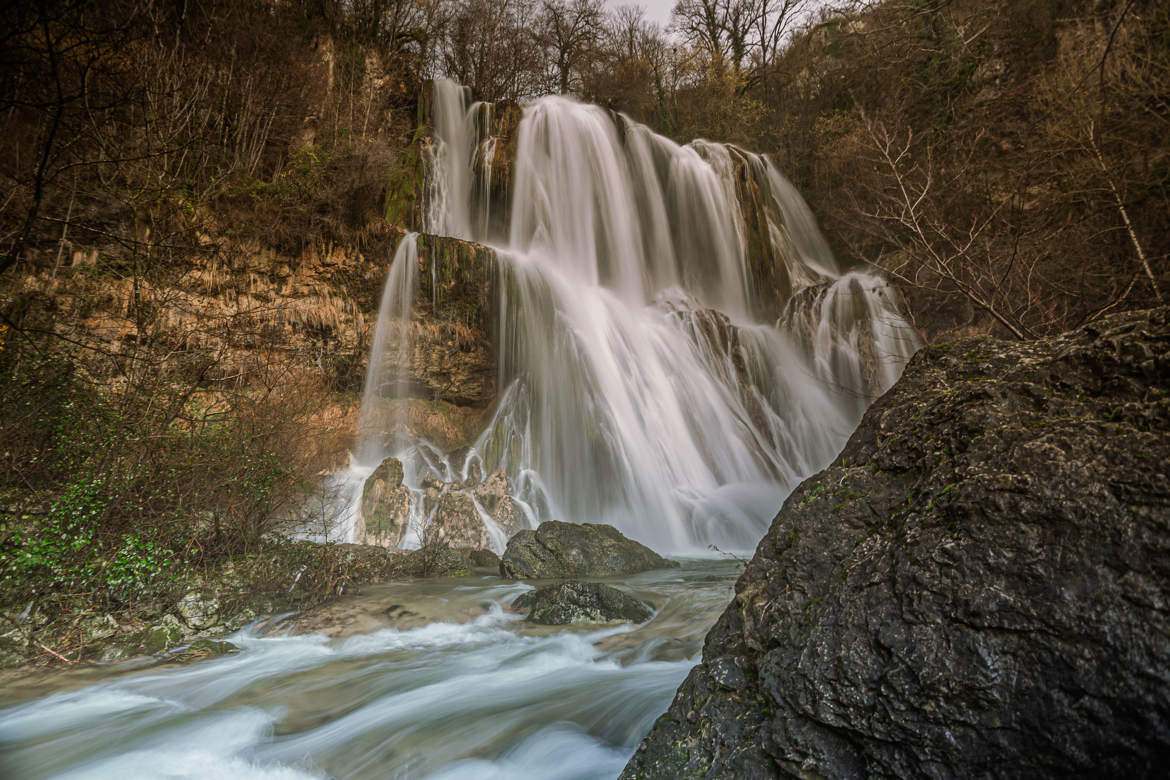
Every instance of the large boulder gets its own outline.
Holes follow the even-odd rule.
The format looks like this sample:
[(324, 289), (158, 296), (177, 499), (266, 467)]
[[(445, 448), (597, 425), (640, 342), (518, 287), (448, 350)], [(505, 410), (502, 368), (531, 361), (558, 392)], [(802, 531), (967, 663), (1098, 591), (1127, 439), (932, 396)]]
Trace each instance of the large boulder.
[(386, 458), (367, 479), (363, 489), (355, 538), (365, 544), (393, 548), (398, 546), (407, 527), (410, 505), (410, 492), (403, 484), (403, 465), (398, 459)]
[(570, 581), (540, 588), (521, 595), (511, 603), (514, 608), (529, 610), (526, 621), (547, 625), (560, 625), (619, 621), (624, 622), (644, 622), (654, 615), (651, 606), (618, 589), (604, 584)]
[(806, 481), (789, 497), (736, 586), (736, 597), (707, 637), (703, 656), (625, 769), (624, 778), (824, 776), (1151, 776), (1170, 761), (1170, 459), (1170, 309), (1116, 316), (1059, 338), (1016, 344), (975, 337), (920, 351), (895, 387), (874, 404), (834, 465)]
[(503, 577), (545, 579), (623, 575), (656, 569), (678, 567), (678, 563), (662, 557), (647, 547), (626, 537), (611, 526), (599, 524), (576, 524), (547, 520), (534, 531), (528, 530), (521, 531), (512, 537), (501, 560), (500, 571)]

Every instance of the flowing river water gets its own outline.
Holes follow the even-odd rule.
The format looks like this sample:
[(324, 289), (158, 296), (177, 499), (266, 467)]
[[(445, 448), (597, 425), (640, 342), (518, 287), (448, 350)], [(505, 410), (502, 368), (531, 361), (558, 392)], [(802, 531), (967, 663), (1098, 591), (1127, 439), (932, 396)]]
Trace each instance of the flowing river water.
[[(839, 267), (801, 197), (766, 158), (735, 147), (699, 141), (681, 146), (619, 115), (563, 98), (544, 98), (523, 109), (510, 176), (510, 214), (493, 213), (489, 196), (498, 139), (491, 134), (493, 107), (471, 101), (458, 85), (435, 84), (424, 231), (487, 243), (495, 250), (500, 397), (480, 438), (456, 461), (427, 442), (393, 434), (393, 402), (403, 397), (419, 271), (416, 236), (409, 234), (390, 262), (369, 363), (353, 468), (338, 478), (351, 497), (341, 537), (360, 542), (354, 507), (365, 477), (387, 456), (399, 457), (412, 501), (402, 547), (416, 546), (430, 519), (420, 498), (426, 478), (462, 488), (501, 469), (528, 528), (548, 519), (609, 523), (660, 552), (685, 559), (682, 568), (635, 575), (617, 583), (658, 610), (647, 623), (554, 629), (530, 626), (506, 606), (530, 585), (485, 576), (376, 586), (308, 616), (270, 620), (232, 637), (240, 653), (179, 667), (147, 660), (0, 684), (0, 773), (18, 777), (267, 777), (614, 778), (699, 657), (703, 636), (729, 601), (738, 561), (710, 558), (711, 549), (750, 551), (793, 486), (834, 458), (871, 400), (891, 385), (919, 343), (885, 281), (871, 271)], [(507, 539), (481, 509), (491, 544), (499, 553)]]
[(186, 666), (125, 664), (0, 683), (0, 776), (18, 778), (320, 778), (614, 778), (697, 660), (705, 633), (728, 602), (739, 563), (724, 559), (688, 559), (682, 567), (630, 576), (614, 583), (656, 607), (655, 617), (643, 624), (560, 628), (531, 626), (505, 607), (530, 586), (490, 576), (377, 585), (308, 616), (307, 628), (323, 627), (323, 632), (298, 633), (297, 623), (254, 627), (230, 638), (242, 652)]

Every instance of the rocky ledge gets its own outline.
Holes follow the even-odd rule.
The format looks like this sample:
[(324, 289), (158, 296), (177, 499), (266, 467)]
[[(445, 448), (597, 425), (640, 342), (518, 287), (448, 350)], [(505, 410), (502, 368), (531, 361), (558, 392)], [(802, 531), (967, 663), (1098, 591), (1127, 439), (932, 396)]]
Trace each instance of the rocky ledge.
[(1170, 432), (1170, 309), (1115, 316), (1058, 338), (1018, 344), (973, 338), (924, 349), (912, 360), (900, 382), (871, 408), (835, 464), (803, 483), (786, 502), (736, 586), (736, 597), (707, 637), (702, 663), (693, 670), (624, 771), (622, 778), (763, 777), (1150, 775), (1170, 762)]

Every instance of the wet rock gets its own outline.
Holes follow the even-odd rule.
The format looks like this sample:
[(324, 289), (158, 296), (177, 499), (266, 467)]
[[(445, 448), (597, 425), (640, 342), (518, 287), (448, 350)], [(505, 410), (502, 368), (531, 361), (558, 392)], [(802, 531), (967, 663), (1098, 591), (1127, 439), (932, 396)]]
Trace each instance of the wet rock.
[[(493, 538), (482, 515), (487, 515), (507, 538), (524, 527), (525, 520), (523, 512), (508, 494), (509, 484), (502, 468), (468, 489), (465, 482), (442, 483), (430, 478), (423, 480), (429, 502), (434, 501), (434, 511), (424, 532), (425, 542), (465, 548), (489, 550), (493, 545)], [(476, 507), (476, 501), (483, 512)]]
[(870, 409), (837, 461), (791, 494), (737, 584), (735, 599), (708, 635), (703, 656), (624, 771), (623, 778), (826, 776), (1153, 776), (1170, 761), (1170, 476), (1170, 308), (1115, 316), (1061, 337), (1018, 344), (975, 337), (924, 349), (911, 362), (901, 380)]
[(355, 537), (367, 544), (388, 547), (397, 547), (407, 526), (410, 503), (410, 492), (403, 484), (403, 465), (398, 459), (388, 458), (379, 465), (366, 481), (363, 490)]
[(441, 496), (434, 514), (426, 527), (424, 534), (427, 542), (444, 544), (454, 547), (464, 547), (476, 549), (487, 549), (491, 547), (490, 539), (485, 525), (470, 494), (462, 491), (450, 491)]
[(473, 493), (480, 504), (509, 539), (525, 527), (526, 519), (522, 511), (509, 494), (510, 486), (504, 470), (501, 468), (489, 475), (473, 489)]
[(185, 636), (190, 634), (190, 630), (175, 617), (169, 614), (163, 616), (158, 623), (128, 635), (102, 648), (99, 660), (110, 661), (137, 655), (156, 655), (182, 643)]
[(493, 572), (498, 572), (500, 557), (490, 550), (477, 549), (469, 551), (468, 558), (473, 568), (489, 569)]
[(148, 629), (143, 639), (142, 653), (147, 654), (155, 654), (171, 648), (182, 642), (186, 631), (184, 626), (172, 615), (163, 615), (159, 622)]
[(442, 494), (446, 488), (446, 484), (433, 477), (428, 476), (423, 478), (421, 485), (423, 493), (423, 514), (428, 517), (432, 514), (437, 506)]
[(189, 591), (180, 598), (176, 606), (179, 615), (183, 622), (190, 628), (198, 631), (214, 627), (219, 621), (220, 602), (216, 596), (197, 591)]
[(167, 663), (173, 663), (177, 664), (192, 663), (213, 658), (234, 654), (240, 652), (240, 648), (229, 642), (221, 640), (200, 639), (191, 643), (165, 659)]
[[(478, 460), (473, 460), (467, 467), (467, 478), (464, 482), (464, 488), (473, 489), (483, 481), (482, 466)], [(453, 454), (451, 457), (452, 462), (458, 462), (462, 458), (458, 458)]]
[(508, 578), (561, 578), (591, 576), (613, 576), (663, 568), (678, 567), (678, 563), (664, 558), (638, 542), (629, 539), (611, 526), (599, 524), (576, 524), (547, 520), (534, 531), (520, 531), (510, 540), (500, 565), (501, 575)]
[(471, 550), (457, 550), (440, 543), (432, 543), (407, 554), (403, 568), (405, 574), (415, 577), (448, 577), (469, 576), (473, 565), (470, 558)]
[(587, 583), (570, 581), (544, 587), (524, 594), (513, 601), (513, 608), (530, 610), (526, 621), (547, 625), (560, 625), (617, 621), (624, 622), (643, 622), (652, 617), (653, 610), (651, 606), (616, 588), (599, 583)]
[(488, 513), (494, 513), (499, 502), (508, 497), (509, 489), (508, 481), (505, 470), (501, 467), (473, 486), (473, 493)]

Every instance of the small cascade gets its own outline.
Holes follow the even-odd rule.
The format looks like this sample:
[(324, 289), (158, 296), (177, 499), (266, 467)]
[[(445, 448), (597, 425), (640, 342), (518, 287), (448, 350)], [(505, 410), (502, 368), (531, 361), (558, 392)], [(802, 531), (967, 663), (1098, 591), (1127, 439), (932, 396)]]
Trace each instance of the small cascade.
[[(437, 511), (424, 494), (426, 479), (441, 496), (463, 493), (481, 519), (491, 547), (499, 548), (509, 532), (477, 498), (477, 485), (491, 475), (507, 475), (510, 529), (553, 519), (608, 523), (657, 549), (674, 553), (753, 548), (785, 496), (802, 479), (830, 462), (848, 437), (869, 402), (893, 383), (919, 343), (887, 283), (872, 272), (840, 269), (803, 199), (766, 158), (729, 145), (700, 141), (681, 146), (624, 117), (562, 97), (548, 97), (527, 106), (515, 137), (509, 236), (496, 250), (498, 397), (491, 419), (470, 449), (453, 461), (425, 441), (396, 440), (391, 452), (404, 462), (405, 484), (413, 497), (407, 545), (418, 544)], [(447, 80), (434, 84), (435, 132), (427, 193), (427, 231), (482, 242), (491, 219), (492, 106), (470, 103), (467, 91)], [(373, 385), (405, 390), (402, 379)]]
[(487, 238), (490, 221), (491, 172), (495, 154), (496, 139), (491, 133), (495, 107), (490, 103), (470, 101), (470, 90), (448, 79), (434, 81), (432, 99), (433, 131), (430, 143), (424, 148), (427, 173), (427, 184), (424, 195), (423, 230), (430, 234), (482, 241)]
[[(399, 406), (390, 402), (409, 396), (409, 366), (413, 351), (412, 318), (418, 287), (417, 234), (409, 232), (397, 248), (383, 289), (368, 363), (360, 413), (357, 459), (359, 465), (373, 468), (390, 452), (401, 447), (404, 421), (399, 415)], [(387, 434), (399, 437), (399, 441), (387, 440)]]

